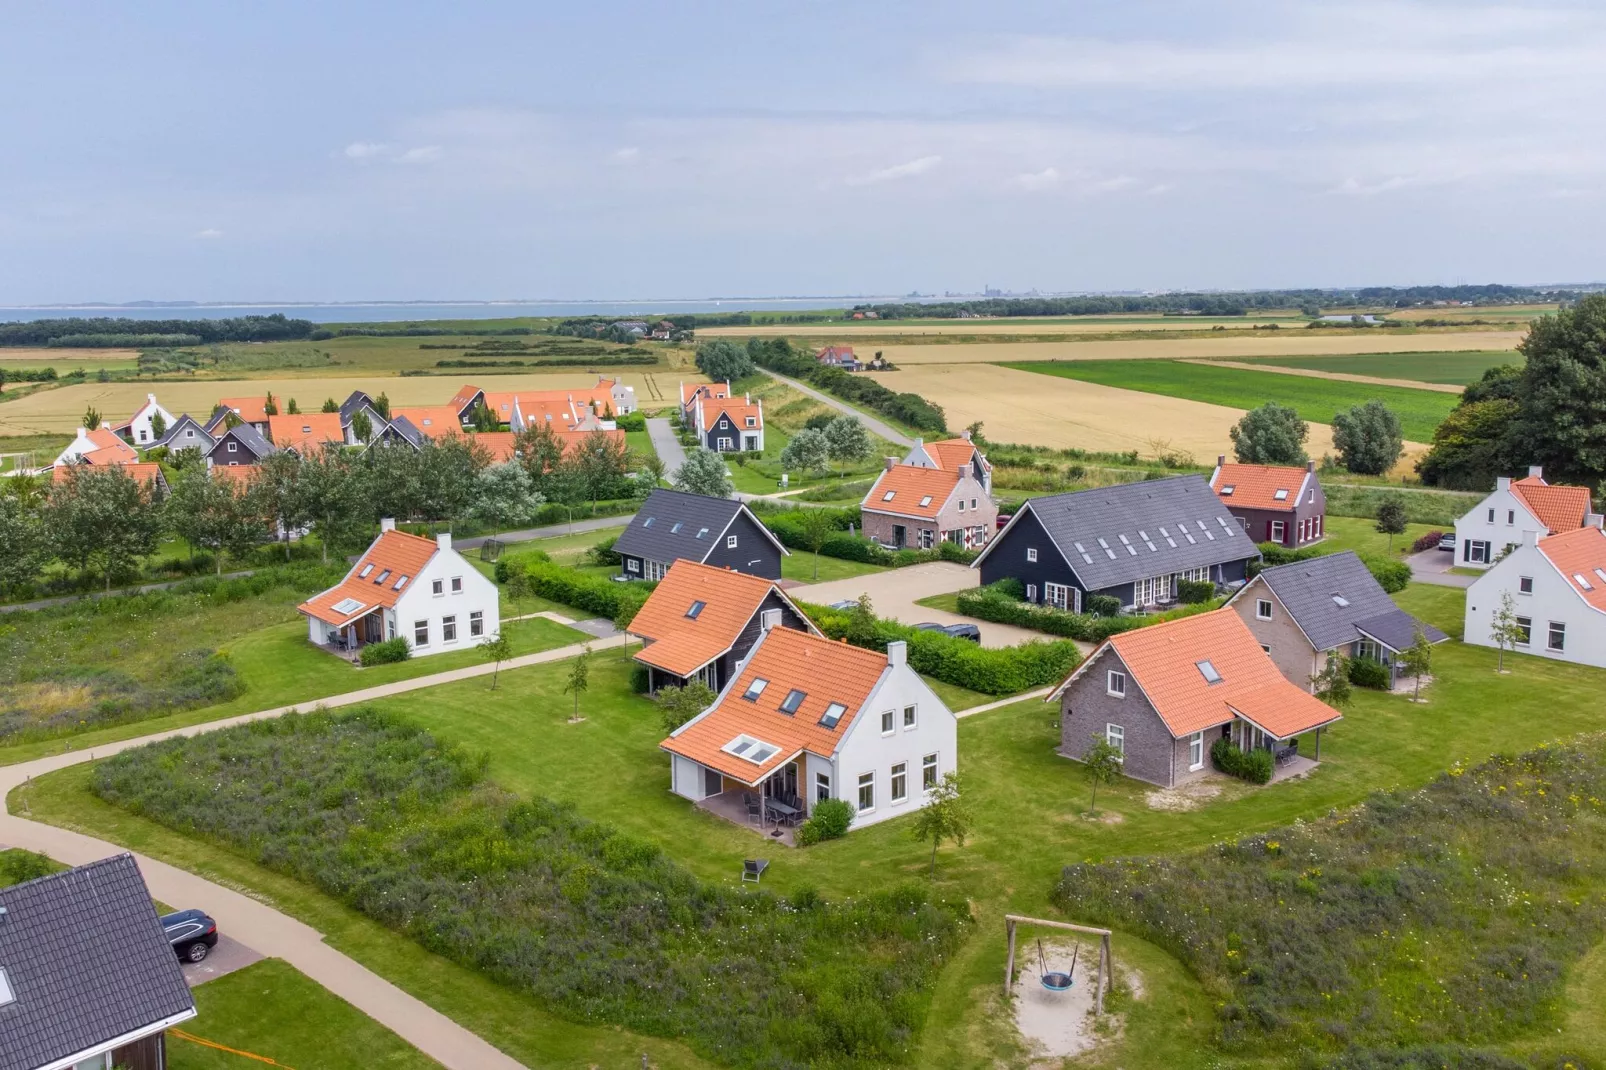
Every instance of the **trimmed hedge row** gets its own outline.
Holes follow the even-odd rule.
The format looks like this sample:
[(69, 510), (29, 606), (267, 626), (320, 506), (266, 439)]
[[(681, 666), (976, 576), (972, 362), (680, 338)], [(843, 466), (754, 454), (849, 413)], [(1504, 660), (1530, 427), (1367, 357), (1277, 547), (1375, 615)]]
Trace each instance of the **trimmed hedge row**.
[[(943, 542), (930, 549), (889, 550), (869, 539), (849, 532), (849, 525), (859, 526), (861, 515), (858, 507), (824, 510), (830, 514), (837, 531), (826, 538), (819, 550), (821, 555), (852, 561), (895, 568), (940, 560), (969, 565), (978, 555), (980, 551), (968, 550), (951, 543)], [(803, 528), (798, 508), (780, 512), (762, 513), (759, 518), (789, 550), (811, 552)]]
[(392, 638), (364, 646), (360, 652), (360, 661), (363, 668), (404, 661), (411, 658), (411, 650), (404, 637), (397, 636)]
[(884, 651), (889, 641), (904, 640), (908, 645), (908, 662), (916, 671), (942, 681), (988, 695), (1010, 695), (1061, 681), (1080, 662), (1080, 654), (1074, 642), (1035, 640), (1010, 648), (984, 648), (975, 643), (938, 632), (920, 630), (891, 620), (876, 618), (869, 633), (862, 631), (851, 611), (837, 611), (821, 606), (799, 602), (800, 607), (829, 639), (842, 639), (870, 650)]
[(1412, 542), (1411, 553), (1418, 553), (1437, 547), (1445, 532), (1441, 530), (1432, 530)]
[[(1263, 569), (1306, 560), (1326, 555), (1332, 551), (1319, 546), (1290, 549), (1279, 544), (1267, 542), (1257, 545), (1263, 556), (1260, 562), (1250, 561), (1247, 573), (1251, 579)], [(1359, 554), (1361, 560), (1386, 592), (1394, 593), (1404, 589), (1409, 584), (1411, 577), (1410, 566), (1402, 560)]]
[(1140, 616), (1107, 616), (1070, 612), (1022, 601), (998, 587), (1011, 581), (959, 593), (956, 608), (961, 615), (1045, 632), (1094, 644), (1119, 633), (1217, 608), (1222, 602), (1215, 599), (1183, 606), (1165, 613)]
[(594, 615), (608, 618), (620, 629), (627, 627), (657, 584), (640, 580), (622, 584), (603, 577), (580, 573), (548, 561), (532, 558), (505, 558), (497, 563), (496, 576), (501, 583), (513, 582), (515, 576), (522, 576), (532, 593)]

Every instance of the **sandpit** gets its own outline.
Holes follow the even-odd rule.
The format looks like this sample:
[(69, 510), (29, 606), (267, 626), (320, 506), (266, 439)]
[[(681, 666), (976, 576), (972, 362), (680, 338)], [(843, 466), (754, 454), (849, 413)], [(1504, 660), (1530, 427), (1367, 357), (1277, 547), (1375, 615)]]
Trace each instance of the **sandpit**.
[(1074, 941), (1057, 937), (1041, 941), (1045, 960), (1049, 971), (1069, 972), (1075, 954), (1076, 962), (1072, 988), (1061, 992), (1051, 991), (1041, 984), (1036, 940), (1023, 944), (1013, 991), (1015, 1025), (1034, 1058), (1066, 1057), (1079, 1055), (1119, 1032), (1120, 1016), (1106, 1014), (1102, 1029), (1095, 1030), (1094, 1000), (1097, 986), (1098, 938), (1083, 939), (1078, 954)]

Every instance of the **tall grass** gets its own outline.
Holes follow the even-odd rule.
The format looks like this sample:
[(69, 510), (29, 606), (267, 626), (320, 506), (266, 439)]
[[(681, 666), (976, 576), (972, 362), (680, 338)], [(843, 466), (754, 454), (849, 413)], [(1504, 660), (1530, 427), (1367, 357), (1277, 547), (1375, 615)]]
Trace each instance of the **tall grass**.
[(807, 889), (784, 899), (701, 883), (653, 846), (581, 817), (568, 806), (540, 798), (520, 801), (483, 780), (484, 763), (410, 725), (371, 710), (286, 717), (126, 751), (96, 768), (91, 787), (99, 797), (180, 831), (220, 843), (325, 891), (437, 952), (539, 998), (570, 1017), (685, 1040), (701, 1053), (731, 1065), (770, 1068), (884, 1066), (908, 1061), (935, 977), (963, 934), (963, 908), (935, 902), (919, 887), (905, 887), (830, 904)]

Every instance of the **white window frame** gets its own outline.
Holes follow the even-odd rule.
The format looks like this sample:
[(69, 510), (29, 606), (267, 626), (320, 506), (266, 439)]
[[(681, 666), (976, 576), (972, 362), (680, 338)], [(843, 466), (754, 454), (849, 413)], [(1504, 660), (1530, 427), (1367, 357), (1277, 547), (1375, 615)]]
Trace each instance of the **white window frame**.
[(895, 733), (896, 729), (896, 710), (887, 710), (882, 712), (881, 717), (881, 736), (889, 736)]
[(453, 643), (457, 641), (457, 619), (455, 614), (451, 615), (447, 615), (442, 617), (442, 625), (443, 643)]
[(718, 451), (730, 451), (733, 447), (733, 438), (726, 436), (719, 436), (716, 440), (716, 447)]
[[(429, 623), (426, 618), (425, 620), (418, 620), (414, 622), (414, 648), (429, 646)], [(423, 636), (422, 640), (418, 639), (421, 632)]]
[(1565, 652), (1566, 622), (1548, 621), (1546, 651), (1555, 652)]
[(828, 772), (817, 772), (815, 780), (815, 803), (831, 799), (831, 778)]
[(1120, 755), (1120, 759), (1124, 764), (1124, 726), (1107, 723), (1106, 728), (1106, 742), (1117, 749)]
[(889, 804), (896, 805), (907, 802), (908, 798), (907, 783), (907, 761), (892, 764), (889, 775)]
[(1027, 583), (1026, 588), (1026, 601), (1034, 603), (1038, 602), (1037, 596), (1038, 588), (1036, 584)]
[(450, 589), (451, 593), (456, 594), (463, 592), (463, 580), (461, 576), (452, 576), (450, 583)]
[(1126, 692), (1127, 674), (1121, 670), (1107, 670), (1106, 694), (1112, 697), (1125, 698)]
[(1515, 619), (1516, 627), (1527, 637), (1515, 641), (1514, 646), (1525, 648), (1531, 646), (1532, 632), (1532, 617), (1518, 616)]
[(917, 726), (917, 705), (911, 704), (903, 707), (902, 716), (902, 726), (905, 731), (914, 730)]
[[(875, 809), (875, 776), (874, 771), (859, 774), (857, 783), (856, 808), (858, 813), (872, 813)], [(868, 792), (868, 805), (865, 803)]]
[(663, 579), (667, 572), (667, 567), (664, 563), (656, 561), (649, 561), (647, 564), (647, 571), (646, 575), (647, 579), (654, 581), (658, 581)]
[(1189, 772), (1198, 771), (1204, 767), (1204, 756), (1203, 731), (1192, 734), (1189, 740)]
[(1257, 599), (1256, 606), (1256, 620), (1269, 621), (1273, 619), (1273, 602), (1269, 599)]
[(936, 752), (923, 756), (921, 765), (922, 791), (932, 790), (938, 783), (940, 772), (939, 753)]
[(641, 564), (639, 559), (633, 558), (627, 558), (625, 562), (625, 567), (627, 572), (640, 573), (641, 569)]
[(1286, 539), (1286, 522), (1282, 521), (1270, 521), (1270, 541), (1281, 543)]
[(737, 548), (738, 544), (738, 535), (729, 535), (726, 540), (726, 547), (729, 549)]
[(470, 611), (469, 618), (470, 637), (481, 637), (484, 633), (484, 615), (483, 611)]
[(1028, 547), (1026, 551), (1026, 561), (1029, 563), (1038, 563), (1038, 550), (1034, 547)]
[(440, 597), (444, 595), (444, 580), (437, 578), (432, 581), (432, 596), (436, 597)]
[(1518, 595), (1532, 596), (1533, 591), (1533, 577), (1529, 576), (1519, 576)]
[(1044, 582), (1044, 604), (1067, 611), (1073, 611), (1074, 604), (1077, 600), (1072, 593), (1075, 589), (1067, 585), (1051, 582)]

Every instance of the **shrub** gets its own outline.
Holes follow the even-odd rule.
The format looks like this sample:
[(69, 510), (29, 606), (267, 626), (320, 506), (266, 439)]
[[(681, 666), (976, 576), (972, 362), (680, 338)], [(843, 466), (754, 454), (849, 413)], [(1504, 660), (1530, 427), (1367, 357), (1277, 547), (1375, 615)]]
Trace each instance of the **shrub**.
[(616, 418), (616, 425), (620, 430), (641, 432), (646, 430), (646, 416), (638, 411), (621, 415)]
[(1391, 685), (1390, 673), (1387, 667), (1376, 661), (1358, 657), (1348, 660), (1348, 674), (1350, 682), (1357, 686), (1380, 690), (1388, 690)]
[(650, 686), (650, 671), (647, 666), (638, 662), (632, 664), (630, 675), (630, 685), (633, 692), (637, 694), (646, 694)]
[(854, 807), (843, 799), (827, 799), (816, 804), (812, 816), (800, 826), (795, 839), (799, 846), (809, 846), (819, 842), (842, 837), (848, 830), (856, 814)]
[(1216, 739), (1211, 748), (1211, 756), (1214, 767), (1224, 773), (1253, 783), (1262, 785), (1269, 782), (1274, 772), (1275, 764), (1272, 752), (1257, 748), (1247, 752), (1240, 749), (1225, 737)]
[(601, 566), (617, 566), (621, 564), (621, 556), (613, 550), (619, 536), (615, 534), (607, 537), (590, 547), (586, 553), (587, 559), (593, 564)]
[(368, 644), (360, 650), (360, 662), (363, 667), (368, 667), (405, 661), (411, 658), (411, 649), (403, 637), (398, 636), (383, 641)]
[(532, 593), (588, 613), (611, 620), (618, 628), (625, 629), (657, 584), (644, 582), (618, 583), (604, 577), (581, 573), (548, 561), (533, 560), (526, 562), (521, 560), (516, 564), (510, 562), (510, 568), (521, 565)]
[[(815, 510), (828, 514), (837, 530), (826, 538), (820, 548), (821, 555), (862, 563), (893, 567), (900, 567), (939, 560), (970, 564), (980, 553), (952, 543), (943, 542), (931, 549), (917, 549), (889, 550), (858, 534), (850, 534), (849, 529), (858, 527), (862, 519), (858, 506), (840, 509)], [(811, 550), (797, 509), (767, 510), (761, 508), (755, 510), (761, 520), (789, 550)]]
[[(965, 616), (1037, 630), (1085, 642), (1096, 643), (1122, 632), (1216, 608), (1220, 603), (1214, 600), (1184, 606), (1166, 612), (1139, 616), (1097, 615), (1089, 613), (1073, 613), (1012, 598), (991, 584), (989, 587), (960, 592), (957, 599), (957, 611)], [(1102, 604), (1106, 609), (1112, 601), (1119, 612), (1119, 601), (1112, 596), (1090, 596), (1110, 600)]]
[(1215, 584), (1209, 580), (1199, 581), (1183, 579), (1178, 582), (1178, 600), (1185, 604), (1197, 604), (1207, 602), (1215, 596)]
[(1436, 548), (1445, 533), (1444, 531), (1435, 529), (1414, 540), (1411, 546), (1411, 553), (1417, 553)]
[(1371, 555), (1363, 555), (1361, 560), (1386, 592), (1393, 593), (1403, 590), (1410, 583), (1411, 571), (1409, 564), (1401, 560)]
[(1090, 615), (1105, 617), (1112, 617), (1118, 615), (1122, 608), (1120, 599), (1116, 596), (1101, 594), (1089, 594), (1084, 600), (1085, 609)]
[(45, 855), (19, 849), (0, 849), (0, 888), (6, 887), (52, 874), (63, 868)]

